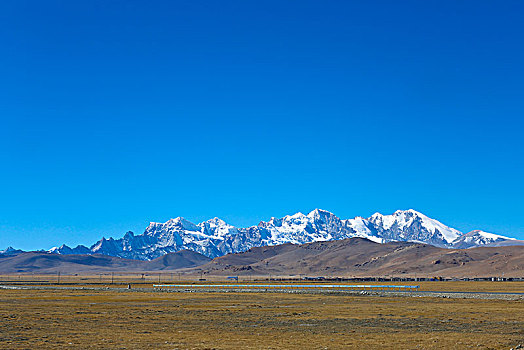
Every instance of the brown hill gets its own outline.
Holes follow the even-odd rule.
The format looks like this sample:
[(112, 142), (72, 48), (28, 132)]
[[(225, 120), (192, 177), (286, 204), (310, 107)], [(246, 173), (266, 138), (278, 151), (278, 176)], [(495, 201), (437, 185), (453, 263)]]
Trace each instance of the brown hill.
[(212, 259), (201, 254), (190, 250), (182, 250), (175, 253), (169, 253), (163, 256), (153, 260), (145, 263), (146, 269), (147, 271), (164, 270), (170, 270), (184, 268), (194, 267), (202, 265), (212, 260)]
[(82, 274), (104, 272), (117, 272), (171, 270), (198, 266), (210, 261), (211, 259), (196, 252), (184, 250), (178, 252), (166, 254), (166, 255), (151, 261), (134, 260), (95, 254), (96, 255), (63, 255), (39, 252), (26, 252), (15, 255), (3, 256), (0, 257), (0, 274), (22, 273), (55, 273), (58, 271), (65, 274), (76, 273)]
[(142, 271), (181, 270), (187, 273), (214, 275), (277, 275), (284, 276), (304, 274), (308, 276), (343, 277), (415, 276), (424, 277), (440, 276), (449, 277), (486, 277), (491, 276), (524, 277), (524, 246), (487, 247), (466, 249), (446, 249), (424, 244), (401, 242), (392, 242), (385, 244), (380, 244), (361, 238), (353, 238), (345, 240), (318, 242), (301, 245), (286, 244), (275, 246), (253, 248), (243, 253), (226, 255), (212, 260), (198, 253), (186, 250), (168, 254), (152, 261), (133, 260), (101, 255), (62, 255), (37, 252), (22, 253), (14, 256), (0, 256), (0, 274), (23, 273), (55, 273), (59, 271), (65, 274), (85, 274), (103, 272), (138, 272)]
[(381, 244), (361, 238), (352, 238), (347, 240), (318, 242), (301, 245), (286, 244), (281, 246), (253, 248), (246, 252), (220, 257), (198, 268), (208, 274), (265, 275), (295, 275), (302, 274), (320, 276), (355, 277), (374, 276), (429, 276), (464, 277), (489, 276), (524, 277), (524, 246), (519, 246), (464, 249), (446, 249), (424, 244), (400, 242)]

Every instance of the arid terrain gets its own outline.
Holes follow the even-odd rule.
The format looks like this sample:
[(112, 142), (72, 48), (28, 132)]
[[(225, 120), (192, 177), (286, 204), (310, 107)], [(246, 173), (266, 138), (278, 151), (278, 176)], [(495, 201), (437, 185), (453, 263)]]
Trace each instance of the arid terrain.
[[(126, 290), (124, 284), (102, 285), (98, 289), (44, 290), (0, 290), (0, 349), (51, 349), (55, 348), (76, 349), (329, 349), (368, 349), (380, 347), (398, 349), (509, 349), (524, 343), (524, 305), (521, 298), (513, 300), (492, 300), (456, 298), (398, 297), (359, 295), (271, 293), (239, 293), (231, 292), (195, 293), (181, 292), (169, 293)], [(524, 282), (427, 282), (420, 285), (422, 290), (524, 292)], [(118, 292), (107, 288), (122, 288)]]
[(425, 276), (466, 277), (489, 276), (524, 277), (524, 246), (482, 247), (467, 249), (453, 249), (439, 248), (431, 245), (402, 242), (391, 242), (384, 244), (375, 243), (363, 238), (352, 238), (344, 240), (317, 242), (300, 245), (285, 244), (277, 246), (253, 248), (244, 253), (230, 254), (217, 258), (201, 266), (192, 268), (192, 271), (201, 270), (210, 275), (217, 274), (299, 274), (327, 276), (356, 276), (360, 277), (371, 276)]
[[(524, 282), (520, 281), (524, 271), (524, 246), (459, 249), (444, 249), (422, 244), (400, 243), (377, 244), (364, 239), (347, 240), (253, 248), (243, 253), (226, 255), (212, 260), (190, 250), (172, 253), (151, 261), (130, 260), (99, 255), (61, 255), (35, 252), (2, 257), (0, 264), (0, 336), (0, 348), (7, 349), (276, 349), (372, 349), (380, 347), (391, 349), (510, 349), (524, 344)], [(492, 276), (515, 281), (429, 281), (435, 276), (470, 278)], [(415, 291), (378, 291), (368, 285), (419, 285)], [(325, 281), (309, 277), (387, 277), (386, 281), (378, 280)], [(325, 285), (366, 284), (366, 288), (329, 288)], [(154, 284), (182, 284), (182, 287), (155, 287)], [(278, 284), (280, 287), (246, 287), (252, 285)], [(216, 287), (228, 283), (227, 287)]]
[(100, 273), (118, 271), (152, 271), (173, 270), (183, 268), (188, 268), (202, 265), (210, 261), (211, 259), (200, 254), (189, 250), (183, 250), (175, 253), (170, 253), (156, 259), (149, 261), (127, 259), (98, 254), (90, 255), (77, 254), (65, 255), (53, 254), (42, 252), (25, 252), (14, 255), (0, 255), (0, 274), (19, 273), (23, 274), (40, 273), (55, 273), (59, 271), (66, 274), (83, 273)]
[(0, 274), (24, 275), (39, 274), (65, 274), (134, 273), (151, 272), (202, 275), (208, 279), (212, 276), (270, 276), (289, 276), (296, 275), (338, 277), (418, 277), (430, 278), (436, 276), (463, 278), (486, 277), (497, 277), (524, 278), (524, 246), (484, 247), (465, 249), (447, 249), (425, 244), (398, 242), (379, 244), (363, 238), (350, 239), (310, 243), (301, 245), (285, 244), (273, 246), (251, 248), (247, 252), (226, 255), (212, 260), (198, 253), (187, 250), (167, 254), (152, 261), (133, 260), (101, 255), (62, 255), (39, 252), (30, 252), (9, 256), (0, 256)]

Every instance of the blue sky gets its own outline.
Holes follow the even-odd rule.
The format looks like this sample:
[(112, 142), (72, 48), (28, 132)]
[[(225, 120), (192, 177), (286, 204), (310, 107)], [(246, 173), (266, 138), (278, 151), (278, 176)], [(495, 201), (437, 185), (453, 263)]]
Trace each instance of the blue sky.
[(413, 208), (462, 231), (479, 229), (524, 239), (524, 147), (522, 137), (524, 110), (524, 51), (521, 1), (374, 1), (110, 1), (15, 1), (0, 2), (0, 35), (2, 39), (0, 62), (0, 185), (0, 249), (9, 245), (24, 249), (39, 249), (61, 244), (90, 244), (104, 236), (121, 237), (128, 229), (141, 234), (149, 222), (183, 216), (195, 222), (217, 216), (236, 226), (248, 226), (271, 218), (322, 207), (343, 218)]

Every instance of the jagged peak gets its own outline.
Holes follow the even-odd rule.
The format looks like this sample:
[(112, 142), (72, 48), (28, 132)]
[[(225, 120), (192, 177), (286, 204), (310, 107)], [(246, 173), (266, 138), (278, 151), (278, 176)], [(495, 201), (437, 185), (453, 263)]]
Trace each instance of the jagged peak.
[(56, 247), (56, 246), (49, 249), (47, 252), (52, 253), (59, 252), (63, 250), (67, 250), (71, 249), (70, 247), (65, 244), (60, 245), (62, 246)]
[(376, 212), (370, 216), (369, 219), (380, 218), (378, 217), (383, 217), (384, 215), (378, 212)]
[(166, 222), (162, 222), (152, 221), (151, 220), (150, 225), (159, 225), (170, 224), (174, 224), (182, 222), (190, 222), (183, 217), (179, 216), (177, 217), (168, 219)]
[(483, 233), (484, 231), (476, 229), (477, 230), (473, 230), (468, 232), (462, 235), (465, 237), (473, 236), (479, 234)]
[(321, 216), (335, 216), (334, 214), (326, 210), (320, 209), (318, 208), (313, 210), (306, 216), (313, 218)]
[(185, 217), (178, 217), (169, 219), (169, 220), (164, 223), (156, 222), (150, 222), (148, 229), (150, 229), (154, 227), (163, 226), (177, 226), (184, 229), (189, 230), (198, 230), (198, 229), (197, 225), (196, 225), (190, 221), (184, 218)]
[(22, 250), (13, 248), (12, 246), (8, 246), (6, 249), (2, 250), (0, 250), (0, 254), (7, 254), (17, 252), (22, 252)]
[[(122, 238), (116, 239), (104, 237), (89, 248), (94, 253), (145, 259), (150, 259), (174, 249), (191, 249), (212, 257), (220, 256), (227, 253), (243, 251), (244, 247), (280, 244), (289, 242), (298, 244), (318, 240), (329, 240), (356, 237), (364, 237), (377, 242), (418, 240), (441, 246), (452, 247), (456, 238), (463, 236), (460, 232), (439, 222), (413, 209), (397, 210), (388, 216), (377, 212), (367, 219), (361, 216), (342, 220), (327, 210), (316, 208), (306, 215), (301, 212), (279, 218), (273, 217), (268, 221), (261, 221), (258, 225), (238, 229), (217, 217), (202, 222), (196, 225), (182, 217), (173, 218), (164, 223), (151, 222), (143, 234), (135, 236), (129, 231)], [(471, 235), (482, 235), (482, 237), (475, 236), (474, 240), (488, 241), (486, 235), (494, 235), (477, 231)], [(65, 245), (53, 249), (58, 251), (62, 249), (64, 254), (70, 254), (69, 247)], [(73, 251), (83, 252), (76, 247)]]
[(412, 209), (403, 210), (399, 209), (400, 210), (396, 210), (393, 214), (387, 214), (385, 215), (379, 212), (375, 212), (374, 214), (369, 217), (369, 220), (374, 220), (387, 218), (392, 217), (398, 218), (403, 217), (418, 217), (422, 219), (428, 219), (433, 220), (424, 214), (416, 210)]
[(262, 221), (260, 222), (258, 226), (261, 227), (265, 227), (268, 225), (279, 227), (282, 225), (282, 221), (286, 218), (283, 218), (271, 217), (269, 221), (268, 222)]
[(492, 233), (480, 230), (473, 230), (463, 235), (458, 238), (459, 239), (462, 237), (466, 237), (481, 236), (486, 238), (495, 240), (499, 239), (504, 240), (515, 240), (515, 238), (512, 238)]
[(214, 218), (207, 220), (199, 224), (199, 226), (203, 224), (209, 224), (215, 226), (232, 226), (228, 224), (223, 220), (217, 217), (214, 217)]
[(412, 209), (409, 209), (405, 210), (396, 210), (393, 214), (394, 216), (409, 215), (407, 214), (418, 216), (423, 218), (427, 218), (427, 216), (416, 210)]
[(303, 218), (307, 216), (301, 212), (297, 212), (297, 213), (290, 215), (288, 215), (284, 216), (284, 219), (290, 219), (299, 218)]
[(169, 219), (166, 223), (175, 223), (173, 224), (182, 223), (189, 222), (188, 220), (183, 217), (179, 216), (179, 217)]

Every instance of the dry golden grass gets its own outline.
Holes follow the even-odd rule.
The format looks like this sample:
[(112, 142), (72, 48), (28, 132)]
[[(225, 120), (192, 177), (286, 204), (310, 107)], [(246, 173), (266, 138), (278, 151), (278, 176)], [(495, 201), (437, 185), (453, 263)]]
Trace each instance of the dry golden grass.
[(11, 349), (25, 348), (30, 349), (60, 348), (83, 349), (276, 349), (371, 349), (379, 347), (402, 349), (508, 349), (524, 342), (524, 307), (521, 301), (387, 297), (270, 293), (155, 293), (95, 291), (37, 290), (0, 290), (0, 348)]

